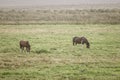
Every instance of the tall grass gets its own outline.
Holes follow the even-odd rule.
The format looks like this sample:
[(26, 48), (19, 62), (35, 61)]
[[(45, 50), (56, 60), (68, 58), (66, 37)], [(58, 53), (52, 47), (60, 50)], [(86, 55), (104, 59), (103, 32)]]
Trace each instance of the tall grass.
[(61, 10), (57, 9), (59, 10), (50, 9), (46, 10), (42, 9), (34, 10), (35, 9), (31, 10), (27, 9), (26, 10), (22, 9), (15, 9), (7, 10), (1, 9), (0, 12), (0, 24), (120, 24), (120, 10), (118, 9), (91, 9), (81, 10), (77, 9), (69, 10), (64, 10), (66, 9)]

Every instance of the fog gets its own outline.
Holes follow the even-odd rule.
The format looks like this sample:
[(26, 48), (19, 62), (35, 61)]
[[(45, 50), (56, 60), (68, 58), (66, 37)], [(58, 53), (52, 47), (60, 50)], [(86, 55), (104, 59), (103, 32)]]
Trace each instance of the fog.
[(113, 4), (120, 3), (120, 0), (0, 0), (0, 6), (34, 6), (49, 5), (72, 5), (87, 4)]

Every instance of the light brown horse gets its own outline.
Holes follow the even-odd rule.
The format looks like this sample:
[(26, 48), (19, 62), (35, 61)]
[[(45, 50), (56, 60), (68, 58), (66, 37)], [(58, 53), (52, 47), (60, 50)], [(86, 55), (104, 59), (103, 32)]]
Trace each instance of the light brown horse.
[(90, 48), (90, 45), (88, 41), (85, 37), (73, 37), (73, 45), (77, 44), (75, 45), (80, 44), (86, 44), (86, 48)]
[(29, 52), (30, 52), (30, 46), (29, 41), (24, 41), (22, 40), (19, 42), (20, 48), (22, 51), (23, 53), (24, 47), (26, 47), (26, 51)]

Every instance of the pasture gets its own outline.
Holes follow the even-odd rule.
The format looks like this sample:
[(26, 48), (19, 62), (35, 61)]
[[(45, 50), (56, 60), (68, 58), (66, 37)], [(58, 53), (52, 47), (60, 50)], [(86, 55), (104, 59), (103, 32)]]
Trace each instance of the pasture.
[[(84, 25), (0, 25), (0, 80), (53, 80), (120, 80), (120, 25), (115, 25), (101, 24), (97, 25), (97, 24), (86, 25), (82, 24)], [(90, 49), (87, 49), (85, 45), (82, 49), (81, 45), (73, 46), (72, 43), (72, 38), (75, 36), (84, 36), (89, 40), (90, 44)], [(29, 40), (31, 47), (31, 52), (30, 54), (26, 53), (20, 53), (19, 42), (21, 40)]]

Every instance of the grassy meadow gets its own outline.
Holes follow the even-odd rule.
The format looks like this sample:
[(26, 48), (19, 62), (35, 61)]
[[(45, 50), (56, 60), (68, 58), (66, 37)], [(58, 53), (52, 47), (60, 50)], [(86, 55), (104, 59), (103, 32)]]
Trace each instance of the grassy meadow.
[[(108, 24), (78, 24), (80, 25), (72, 24), (73, 25), (66, 24), (58, 25), (60, 24), (54, 25), (56, 24), (50, 25), (34, 25), (30, 24), (32, 25), (0, 25), (0, 80), (120, 80), (120, 25), (118, 24), (114, 25)], [(90, 49), (87, 49), (85, 44), (83, 48), (81, 45), (73, 46), (72, 43), (72, 38), (75, 36), (84, 36), (89, 40), (90, 44)], [(21, 54), (19, 47), (19, 41), (21, 40), (29, 40), (29, 41), (31, 45), (31, 52), (30, 54), (25, 52)]]

